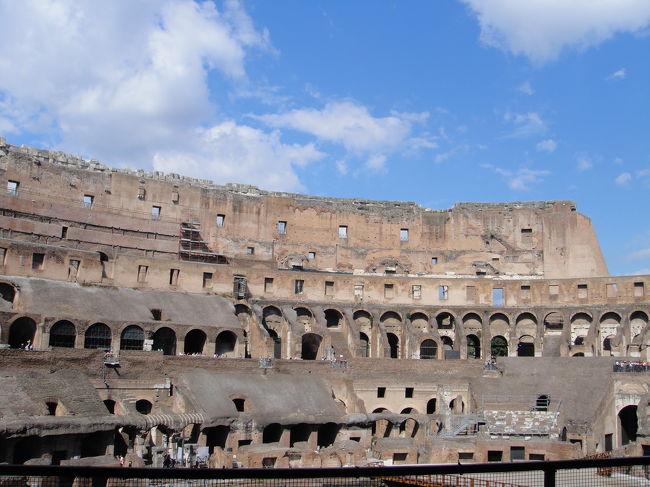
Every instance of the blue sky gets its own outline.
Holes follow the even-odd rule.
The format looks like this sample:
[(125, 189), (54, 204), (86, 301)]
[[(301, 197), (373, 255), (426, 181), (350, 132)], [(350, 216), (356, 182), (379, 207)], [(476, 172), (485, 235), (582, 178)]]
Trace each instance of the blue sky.
[(356, 0), (143, 1), (0, 0), (0, 18), (9, 19), (0, 31), (0, 134), (10, 142), (63, 150), (112, 165), (179, 173), (224, 182), (252, 183), (262, 188), (329, 196), (412, 201), (441, 210), (461, 201), (496, 201), (570, 199), (592, 219), (612, 274), (650, 273), (650, 4), (649, 0), (412, 0), (408, 1)]

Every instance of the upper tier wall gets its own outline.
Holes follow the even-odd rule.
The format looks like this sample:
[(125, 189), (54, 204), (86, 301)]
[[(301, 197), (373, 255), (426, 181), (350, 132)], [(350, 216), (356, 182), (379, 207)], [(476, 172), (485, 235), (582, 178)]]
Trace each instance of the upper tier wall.
[(222, 254), (229, 259), (250, 256), (286, 268), (301, 266), (309, 269), (367, 272), (441, 273), (536, 276), (550, 278), (565, 278), (606, 276), (608, 272), (590, 220), (576, 211), (571, 201), (499, 203), (461, 203), (448, 210), (429, 210), (412, 203), (329, 198), (263, 191), (253, 186), (231, 184), (221, 187), (206, 181), (178, 176), (110, 168), (95, 161), (88, 161), (62, 153), (8, 145), (0, 138), (0, 176), (10, 191), (0, 199), (4, 214), (0, 223), (6, 237), (55, 244), (65, 240), (67, 245), (87, 250), (100, 250), (112, 256), (117, 253), (174, 256), (182, 246), (180, 228), (182, 222), (197, 223), (196, 237), (206, 251)]

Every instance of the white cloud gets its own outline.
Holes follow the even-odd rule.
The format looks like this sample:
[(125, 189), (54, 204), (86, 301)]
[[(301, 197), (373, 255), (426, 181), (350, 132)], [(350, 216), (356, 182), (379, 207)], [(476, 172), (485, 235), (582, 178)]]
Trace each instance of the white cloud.
[(547, 140), (540, 141), (536, 146), (538, 151), (543, 151), (551, 153), (555, 151), (557, 147), (557, 143), (555, 140), (551, 139), (545, 139)]
[(518, 86), (518, 90), (523, 93), (530, 96), (534, 94), (535, 92), (531, 85), (530, 81), (525, 81), (525, 82)]
[(339, 174), (343, 175), (347, 175), (348, 173), (348, 168), (346, 162), (343, 160), (340, 160), (336, 161), (336, 167)]
[(370, 157), (365, 163), (365, 167), (374, 172), (381, 172), (385, 171), (386, 155), (377, 154)]
[(618, 80), (625, 79), (626, 77), (626, 68), (622, 68), (618, 70), (609, 75), (606, 79), (609, 80)]
[(614, 163), (619, 165), (624, 163), (623, 159), (621, 157), (615, 157), (613, 160)]
[(303, 166), (324, 156), (313, 144), (301, 145), (282, 144), (278, 131), (269, 133), (253, 128), (228, 121), (204, 130), (198, 130), (189, 142), (188, 147), (183, 151), (172, 150), (160, 151), (155, 154), (153, 164), (155, 170), (170, 172), (180, 172), (185, 175), (214, 180), (219, 183), (244, 181), (272, 190), (303, 190), (292, 166)]
[(376, 152), (398, 148), (405, 143), (412, 129), (413, 114), (404, 115), (395, 113), (387, 117), (373, 117), (365, 106), (350, 101), (330, 102), (321, 110), (310, 108), (295, 109), (284, 113), (263, 115), (253, 117), (273, 127), (280, 127), (293, 129), (311, 134), (322, 140), (341, 144), (348, 150), (358, 152)]
[(230, 84), (246, 83), (245, 58), (250, 47), (271, 50), (267, 32), (255, 30), (251, 20), (237, 1), (226, 0), (221, 10), (214, 3), (189, 0), (157, 0), (96, 2), (91, 0), (26, 0), (18, 2), (0, 0), (0, 18), (9, 19), (0, 30), (0, 97), (11, 107), (0, 107), (3, 115), (21, 132), (30, 131), (49, 133), (58, 147), (101, 159), (108, 163), (150, 166), (154, 153), (184, 152), (198, 127), (213, 124), (216, 110), (207, 83), (208, 73), (217, 72)]
[(619, 186), (625, 186), (631, 181), (632, 177), (630, 173), (628, 172), (624, 172), (615, 178), (615, 183)]
[(534, 112), (530, 112), (522, 114), (509, 112), (504, 113), (504, 120), (514, 127), (510, 133), (506, 135), (506, 138), (521, 138), (544, 134), (547, 130), (546, 124), (538, 114)]
[(544, 170), (535, 170), (528, 168), (519, 168), (515, 171), (494, 166), (490, 164), (484, 164), (481, 166), (492, 170), (504, 178), (509, 188), (516, 191), (525, 191), (529, 190), (531, 185), (541, 182), (544, 176), (551, 174), (550, 171)]
[(576, 157), (577, 165), (577, 169), (580, 171), (585, 171), (590, 169), (593, 167), (593, 163), (591, 159), (589, 157), (582, 155)]
[(462, 0), (476, 16), (481, 27), (481, 39), (485, 44), (503, 49), (516, 55), (524, 55), (539, 64), (554, 60), (564, 49), (576, 49), (581, 50), (597, 45), (618, 33), (639, 31), (650, 23), (650, 3), (646, 0)]

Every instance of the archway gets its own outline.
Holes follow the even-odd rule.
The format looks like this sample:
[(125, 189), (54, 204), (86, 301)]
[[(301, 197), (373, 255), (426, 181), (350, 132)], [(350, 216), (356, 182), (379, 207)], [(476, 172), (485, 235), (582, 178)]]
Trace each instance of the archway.
[(170, 328), (166, 327), (162, 327), (156, 331), (153, 335), (153, 340), (152, 349), (158, 351), (162, 351), (164, 355), (176, 355), (176, 335), (174, 331)]
[(436, 316), (436, 321), (438, 329), (450, 329), (454, 328), (455, 320), (454, 316), (447, 312), (442, 312)]
[(298, 442), (308, 442), (311, 431), (310, 425), (303, 423), (301, 423), (296, 425), (292, 425), (290, 429), (290, 447), (292, 447)]
[(517, 350), (517, 356), (522, 357), (534, 357), (535, 353), (534, 338), (529, 335), (524, 335), (520, 337)]
[(55, 322), (50, 329), (49, 342), (49, 346), (51, 347), (74, 348), (76, 336), (76, 328), (72, 322), (65, 320)]
[(556, 312), (550, 312), (545, 316), (544, 321), (544, 325), (545, 329), (550, 330), (562, 330), (564, 322), (564, 317), (560, 313)]
[(316, 360), (318, 356), (318, 352), (321, 344), (322, 338), (320, 335), (312, 333), (307, 333), (302, 336), (302, 348), (301, 353), (302, 359), (307, 360)]
[(135, 404), (137, 412), (141, 414), (146, 415), (150, 414), (152, 410), (152, 403), (149, 401), (145, 399), (141, 399), (135, 402), (137, 403)]
[(203, 354), (204, 347), (207, 340), (207, 334), (201, 330), (197, 329), (193, 329), (185, 335), (184, 346), (184, 353), (188, 355)]
[(332, 445), (335, 441), (338, 434), (339, 428), (337, 424), (329, 422), (325, 424), (319, 425), (317, 432), (317, 445), (320, 447), (327, 447)]
[(332, 309), (328, 309), (324, 311), (326, 323), (327, 328), (338, 328), (342, 322), (343, 318), (342, 314), (338, 310)]
[(16, 290), (13, 286), (7, 283), (0, 283), (0, 300), (4, 301), (7, 304), (0, 303), (7, 307), (12, 308), (15, 297)]
[(396, 359), (399, 358), (399, 338), (395, 334), (391, 333), (387, 333), (387, 336), (389, 348), (390, 358)]
[(18, 349), (19, 348), (24, 348), (29, 344), (33, 345), (36, 328), (36, 324), (33, 319), (26, 317), (21, 317), (12, 323), (9, 329), (8, 341), (10, 348)]
[(618, 414), (621, 436), (620, 434), (621, 446), (627, 445), (631, 442), (636, 441), (638, 428), (637, 405), (630, 405), (621, 409)]
[(420, 312), (416, 312), (411, 315), (410, 319), (412, 327), (420, 331), (424, 332), (428, 332), (428, 317), (424, 313)]
[(139, 326), (135, 325), (130, 325), (125, 328), (121, 334), (120, 347), (121, 350), (142, 350), (144, 342), (144, 333), (143, 329)]
[(449, 350), (453, 350), (453, 339), (450, 337), (446, 336), (442, 336), (441, 339), (443, 347), (443, 350), (447, 351)]
[(237, 340), (237, 336), (233, 331), (226, 330), (219, 333), (216, 339), (215, 344), (215, 355), (220, 356), (231, 354), (235, 351)]
[(280, 442), (283, 430), (281, 425), (277, 423), (271, 423), (264, 428), (262, 442), (265, 443), (275, 443)]
[(471, 334), (467, 336), (467, 359), (481, 359), (481, 347), (479, 338), (475, 335)]
[(506, 339), (502, 336), (498, 336), (494, 336), (491, 340), (491, 354), (493, 358), (502, 357), (508, 357), (508, 345)]
[(112, 336), (110, 328), (105, 323), (95, 323), (86, 330), (84, 337), (84, 348), (89, 349), (111, 350)]
[(437, 399), (435, 398), (431, 398), (427, 403), (426, 410), (426, 414), (434, 414), (436, 413), (437, 403)]
[(438, 347), (436, 341), (432, 339), (426, 339), (421, 343), (420, 348), (420, 359), (437, 359), (437, 349)]
[(365, 333), (361, 332), (360, 331), (359, 338), (360, 343), (359, 348), (359, 356), (362, 357), (369, 357), (370, 355), (370, 342), (369, 338)]

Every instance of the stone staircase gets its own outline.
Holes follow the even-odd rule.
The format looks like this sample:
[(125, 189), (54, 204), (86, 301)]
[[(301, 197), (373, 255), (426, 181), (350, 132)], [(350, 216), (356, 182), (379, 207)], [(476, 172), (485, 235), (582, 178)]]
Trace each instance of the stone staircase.
[(532, 411), (510, 410), (487, 410), (483, 412), (486, 422), (487, 430), (490, 435), (501, 436), (550, 436), (556, 425), (559, 412), (555, 411)]

